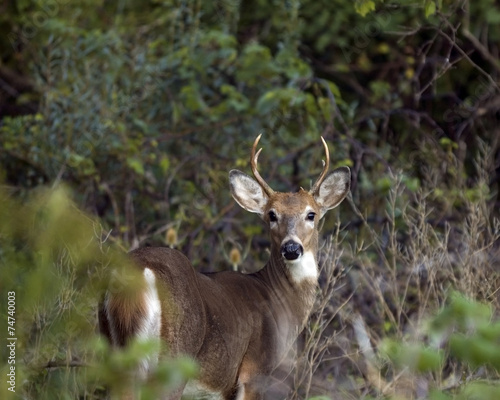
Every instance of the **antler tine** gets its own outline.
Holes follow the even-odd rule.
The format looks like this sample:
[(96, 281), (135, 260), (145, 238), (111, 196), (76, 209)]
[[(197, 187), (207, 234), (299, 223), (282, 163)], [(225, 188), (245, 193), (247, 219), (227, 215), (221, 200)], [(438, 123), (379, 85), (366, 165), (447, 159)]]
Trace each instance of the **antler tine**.
[(313, 194), (317, 192), (322, 183), (325, 178), (329, 168), (330, 159), (328, 147), (326, 142), (322, 136), (321, 135), (321, 140), (323, 144), (325, 151), (326, 157), (326, 161), (322, 160), (323, 165), (323, 169), (322, 172), (310, 191)]
[(251, 159), (250, 161), (253, 174), (255, 178), (264, 191), (269, 197), (274, 194), (274, 190), (270, 188), (270, 187), (264, 180), (259, 173), (257, 169), (258, 158), (262, 148), (257, 151), (257, 154), (255, 151), (262, 134), (259, 134), (255, 140), (252, 148)]

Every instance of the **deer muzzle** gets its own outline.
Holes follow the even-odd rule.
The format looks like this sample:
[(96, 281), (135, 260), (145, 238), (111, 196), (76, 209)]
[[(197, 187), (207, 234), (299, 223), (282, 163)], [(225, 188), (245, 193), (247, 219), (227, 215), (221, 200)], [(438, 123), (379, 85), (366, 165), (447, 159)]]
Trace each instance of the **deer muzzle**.
[(303, 253), (303, 249), (302, 245), (292, 240), (289, 240), (281, 246), (281, 253), (284, 258), (289, 261), (298, 259)]

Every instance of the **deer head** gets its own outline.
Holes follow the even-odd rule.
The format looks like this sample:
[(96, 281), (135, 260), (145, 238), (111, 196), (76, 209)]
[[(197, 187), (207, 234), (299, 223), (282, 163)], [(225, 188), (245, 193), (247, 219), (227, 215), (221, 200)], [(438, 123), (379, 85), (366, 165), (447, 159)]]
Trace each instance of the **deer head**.
[(319, 177), (309, 191), (302, 189), (295, 193), (283, 193), (274, 191), (264, 180), (259, 173), (257, 167), (259, 155), (262, 149), (256, 150), (261, 134), (254, 141), (251, 154), (251, 167), (255, 179), (238, 170), (231, 170), (229, 175), (232, 196), (240, 206), (249, 211), (258, 214), (266, 223), (270, 229), (271, 241), (271, 253), (280, 255), (287, 266), (291, 267), (295, 264), (300, 263), (303, 258), (316, 258), (319, 221), (327, 211), (339, 205), (349, 192), (350, 184), (350, 170), (346, 167), (342, 167), (335, 170), (328, 175), (329, 159), (328, 147), (325, 141), (321, 138), (326, 155), (326, 162), (323, 160), (323, 169)]

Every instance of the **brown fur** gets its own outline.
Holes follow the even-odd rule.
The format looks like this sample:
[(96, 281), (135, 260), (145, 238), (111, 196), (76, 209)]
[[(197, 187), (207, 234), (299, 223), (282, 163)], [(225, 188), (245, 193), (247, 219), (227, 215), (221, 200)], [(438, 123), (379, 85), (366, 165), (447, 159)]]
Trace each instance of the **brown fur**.
[(123, 269), (123, 274), (127, 276), (127, 280), (130, 284), (125, 285), (124, 282), (112, 277), (110, 283), (110, 288), (104, 300), (99, 309), (99, 326), (102, 333), (109, 338), (112, 344), (118, 346), (122, 347), (126, 345), (129, 339), (135, 335), (146, 310), (146, 306), (144, 294), (145, 284), (142, 279), (142, 274), (135, 268), (128, 267)]
[[(112, 328), (114, 333), (113, 344), (120, 346), (125, 346), (129, 338), (134, 337), (137, 332), (137, 329), (146, 311), (145, 301), (143, 296), (137, 296), (133, 297), (125, 296), (110, 296), (107, 305), (107, 317), (110, 316), (115, 325)], [(108, 332), (110, 327), (108, 322)]]

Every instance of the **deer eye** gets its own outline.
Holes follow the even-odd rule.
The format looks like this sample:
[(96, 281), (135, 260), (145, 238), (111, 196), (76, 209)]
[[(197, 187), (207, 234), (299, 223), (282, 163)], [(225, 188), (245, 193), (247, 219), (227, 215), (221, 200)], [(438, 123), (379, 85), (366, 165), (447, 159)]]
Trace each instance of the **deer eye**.
[(274, 211), (269, 211), (269, 214), (268, 212), (270, 222), (275, 222), (277, 221), (277, 217)]
[(307, 215), (306, 219), (310, 221), (314, 221), (315, 217), (316, 214), (313, 212), (309, 212)]

